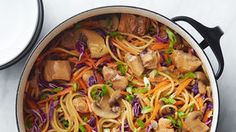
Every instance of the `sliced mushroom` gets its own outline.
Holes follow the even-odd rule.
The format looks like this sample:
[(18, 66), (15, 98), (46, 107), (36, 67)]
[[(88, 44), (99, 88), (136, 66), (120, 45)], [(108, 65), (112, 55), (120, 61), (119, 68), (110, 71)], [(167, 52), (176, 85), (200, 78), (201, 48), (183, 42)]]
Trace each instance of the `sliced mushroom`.
[(121, 94), (120, 90), (115, 90), (111, 95), (109, 101), (110, 105), (112, 105), (116, 103), (117, 103), (117, 101), (121, 98)]
[(102, 70), (103, 75), (104, 79), (104, 80), (109, 81), (112, 83), (112, 87), (115, 89), (122, 89), (126, 88), (127, 84), (128, 86), (128, 81), (127, 77), (119, 75), (117, 71), (111, 68), (104, 66)]
[(157, 52), (150, 50), (149, 50), (145, 53), (141, 53), (140, 56), (144, 67), (148, 69), (153, 69), (157, 68), (158, 59), (157, 54)]
[(62, 80), (69, 81), (71, 77), (71, 67), (69, 61), (61, 60), (55, 60), (57, 61), (52, 60), (48, 60), (45, 65), (44, 72), (44, 76), (45, 80), (50, 82), (54, 80)]
[(164, 118), (160, 118), (158, 122), (159, 124), (159, 132), (174, 132), (174, 129), (170, 127), (172, 127), (172, 125), (171, 120)]
[(188, 53), (186, 53), (180, 50), (174, 50), (171, 56), (172, 58), (173, 63), (175, 64), (179, 71), (184, 73), (189, 72), (193, 72), (202, 64), (199, 58)]
[(194, 111), (194, 112), (189, 113), (185, 120), (185, 122), (188, 127), (190, 131), (195, 132), (199, 132), (199, 131), (203, 132), (207, 132), (209, 129), (209, 127), (205, 124), (202, 122), (201, 121), (201, 120), (203, 116), (202, 112), (198, 111)]
[(119, 24), (118, 31), (128, 33), (132, 33), (137, 35), (141, 35), (140, 36), (145, 34), (146, 33), (148, 29), (150, 24), (150, 20), (148, 18), (140, 16), (137, 16), (129, 14), (121, 14), (120, 22)]
[(83, 113), (88, 113), (89, 112), (89, 108), (85, 97), (77, 97), (72, 100), (73, 104), (78, 112)]
[[(97, 100), (89, 99), (92, 101), (91, 108), (94, 113), (99, 116), (105, 118), (116, 118), (120, 116), (121, 112), (122, 111), (118, 108), (113, 106), (116, 106), (110, 103), (111, 96), (114, 92), (114, 90), (108, 86), (107, 85), (108, 94), (102, 97), (101, 100)], [(92, 91), (94, 87), (90, 87), (88, 91), (89, 91), (88, 93), (89, 95), (91, 91)], [(98, 85), (96, 86), (101, 86), (102, 88), (102, 85)]]
[(87, 42), (91, 57), (92, 58), (99, 58), (108, 53), (108, 50), (105, 44), (105, 42), (103, 38), (98, 33), (94, 31), (85, 29), (81, 29), (80, 31), (87, 37)]
[(142, 75), (142, 74), (144, 70), (144, 68), (141, 60), (139, 56), (135, 56), (128, 53), (125, 55), (125, 60), (132, 71), (136, 76), (138, 76)]
[[(94, 76), (94, 74), (92, 70), (89, 70), (85, 72), (82, 77), (83, 80), (89, 88), (90, 84), (89, 86), (89, 80), (91, 77), (95, 77)], [(96, 78), (94, 78), (94, 79), (95, 79)]]
[(206, 84), (210, 83), (209, 82), (209, 81), (205, 74), (201, 71), (197, 71), (196, 73), (195, 71), (196, 78)]
[(206, 86), (202, 81), (198, 81), (198, 85), (199, 91), (200, 94), (205, 95), (206, 93)]

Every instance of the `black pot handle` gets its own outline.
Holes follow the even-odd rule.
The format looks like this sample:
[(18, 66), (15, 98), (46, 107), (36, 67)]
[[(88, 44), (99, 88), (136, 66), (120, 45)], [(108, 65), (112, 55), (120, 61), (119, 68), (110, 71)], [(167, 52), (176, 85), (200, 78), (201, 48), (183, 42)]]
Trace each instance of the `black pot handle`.
[(223, 31), (217, 26), (213, 28), (210, 28), (205, 26), (193, 19), (185, 16), (179, 16), (171, 19), (173, 22), (182, 21), (189, 23), (189, 24), (195, 28), (204, 39), (199, 45), (203, 50), (207, 47), (209, 46), (213, 52), (218, 62), (218, 69), (216, 75), (215, 73), (215, 78), (218, 79), (219, 79), (223, 71), (224, 67), (224, 60), (222, 52), (220, 45), (220, 39), (223, 34)]

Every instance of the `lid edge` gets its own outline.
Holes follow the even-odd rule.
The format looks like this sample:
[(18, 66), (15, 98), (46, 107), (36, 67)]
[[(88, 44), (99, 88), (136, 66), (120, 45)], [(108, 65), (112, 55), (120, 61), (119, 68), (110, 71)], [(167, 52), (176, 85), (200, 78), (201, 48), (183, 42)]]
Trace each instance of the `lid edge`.
[(26, 47), (20, 54), (10, 61), (2, 65), (0, 65), (0, 70), (6, 69), (7, 68), (20, 61), (27, 53), (31, 51), (32, 48), (36, 42), (41, 32), (42, 27), (43, 25), (44, 13), (43, 4), (42, 0), (37, 0), (38, 6), (38, 19), (35, 31), (30, 41)]

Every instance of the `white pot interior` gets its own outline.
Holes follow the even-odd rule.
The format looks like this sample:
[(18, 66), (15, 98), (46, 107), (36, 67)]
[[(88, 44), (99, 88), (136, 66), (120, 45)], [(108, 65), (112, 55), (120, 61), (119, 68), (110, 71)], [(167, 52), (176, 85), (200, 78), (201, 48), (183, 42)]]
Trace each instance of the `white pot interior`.
[(214, 108), (213, 119), (211, 128), (211, 132), (212, 132), (216, 131), (217, 121), (218, 123), (219, 105), (219, 99), (216, 81), (213, 72), (212, 68), (207, 58), (202, 50), (191, 36), (178, 26), (172, 22), (168, 19), (154, 12), (143, 9), (132, 7), (116, 6), (112, 6), (110, 7), (104, 7), (90, 10), (79, 14), (69, 19), (61, 24), (49, 33), (41, 42), (30, 56), (30, 57), (27, 61), (27, 63), (23, 72), (22, 77), (20, 81), (17, 97), (16, 112), (19, 131), (25, 131), (25, 129), (23, 117), (23, 101), (25, 85), (30, 72), (33, 65), (37, 57), (52, 39), (61, 32), (77, 22), (85, 19), (89, 17), (103, 14), (116, 13), (128, 13), (140, 15), (156, 20), (166, 25), (175, 31), (185, 39), (193, 48), (196, 52), (203, 63), (203, 67), (209, 78), (213, 96), (213, 102)]

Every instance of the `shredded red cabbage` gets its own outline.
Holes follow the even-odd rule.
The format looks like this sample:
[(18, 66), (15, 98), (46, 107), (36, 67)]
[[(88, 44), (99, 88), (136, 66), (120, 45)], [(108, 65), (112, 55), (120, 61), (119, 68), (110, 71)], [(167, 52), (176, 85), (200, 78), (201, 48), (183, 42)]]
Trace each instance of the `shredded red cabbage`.
[(163, 38), (162, 38), (158, 35), (155, 36), (155, 37), (157, 41), (164, 43), (167, 43), (169, 40), (167, 36)]
[(166, 60), (164, 56), (164, 52), (160, 52), (160, 55), (162, 60), (160, 64), (162, 65), (160, 66), (167, 66)]
[(212, 118), (211, 116), (205, 123), (206, 125), (210, 127), (211, 126)]
[(54, 101), (51, 101), (49, 105), (49, 119), (50, 121), (53, 117), (54, 107)]
[(97, 29), (93, 29), (94, 31), (101, 35), (104, 40), (105, 40), (107, 33), (103, 30), (99, 28), (95, 28)]
[(88, 124), (92, 127), (96, 127), (96, 118), (93, 116), (92, 115), (88, 121)]
[(111, 38), (109, 38), (108, 42), (109, 40), (109, 46), (111, 50), (115, 55), (116, 53), (116, 48), (112, 43)]
[(77, 64), (74, 66), (78, 69), (79, 69), (87, 64), (83, 63), (79, 63), (81, 64)]
[(196, 81), (192, 88), (193, 89), (191, 89), (195, 96), (196, 95), (199, 93), (198, 85), (198, 82)]
[(31, 132), (40, 132), (40, 127), (39, 129), (38, 125), (34, 124), (31, 129)]
[[(131, 131), (127, 122), (127, 119), (124, 124), (124, 132), (131, 132)], [(119, 127), (119, 131), (122, 132), (121, 125)]]
[(135, 96), (132, 102), (133, 110), (134, 112), (134, 116), (137, 117), (141, 114), (142, 107), (138, 98)]

